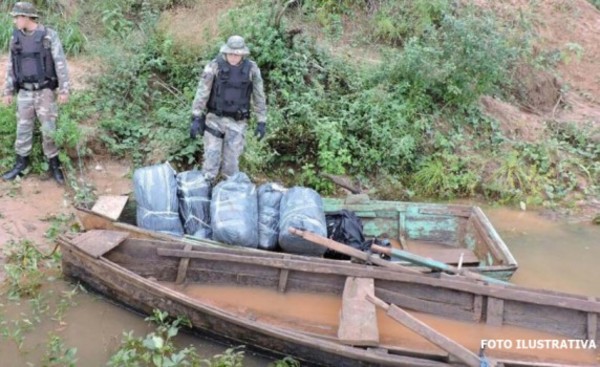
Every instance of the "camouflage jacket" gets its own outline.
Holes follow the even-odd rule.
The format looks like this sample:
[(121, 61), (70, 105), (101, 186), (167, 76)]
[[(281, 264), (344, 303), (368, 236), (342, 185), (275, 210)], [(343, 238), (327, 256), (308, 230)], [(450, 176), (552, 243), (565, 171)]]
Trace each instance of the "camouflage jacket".
[[(45, 37), (50, 41), (52, 54), (59, 85), (58, 90), (60, 94), (68, 94), (70, 90), (70, 86), (67, 63), (61, 42), (56, 31), (50, 28), (46, 28), (47, 32)], [(3, 96), (11, 95), (15, 93), (15, 83), (16, 79), (13, 68), (12, 59), (12, 47), (9, 47), (9, 56), (6, 70), (5, 83), (3, 92)], [(14, 38), (11, 36), (10, 44), (12, 45)], [(44, 26), (38, 23), (38, 27), (44, 27)]]
[[(205, 67), (199, 80), (195, 98), (192, 105), (192, 114), (195, 116), (201, 116), (205, 111), (210, 95), (215, 76), (218, 75), (218, 64), (216, 58)], [(250, 77), (253, 86), (252, 99), (253, 109), (258, 122), (266, 122), (266, 100), (264, 92), (263, 80), (259, 69), (257, 65), (254, 61), (250, 61), (251, 64)], [(225, 57), (221, 55), (218, 57)]]

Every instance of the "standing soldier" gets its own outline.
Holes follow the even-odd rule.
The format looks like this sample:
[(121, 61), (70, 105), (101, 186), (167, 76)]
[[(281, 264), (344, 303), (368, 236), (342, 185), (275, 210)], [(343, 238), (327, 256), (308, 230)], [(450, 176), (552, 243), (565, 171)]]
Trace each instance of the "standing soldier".
[(256, 63), (246, 58), (250, 52), (241, 36), (231, 36), (221, 48), (218, 56), (205, 67), (200, 79), (192, 108), (192, 121), (189, 135), (194, 139), (199, 134), (204, 136), (204, 148), (203, 171), (208, 179), (213, 180), (217, 177), (222, 164), (222, 174), (228, 177), (239, 171), (239, 158), (244, 149), (247, 121), (250, 115), (250, 103), (252, 98), (254, 112), (258, 122), (255, 132), (259, 139), (264, 138), (266, 127), (266, 104), (261, 73)]
[(38, 14), (33, 4), (26, 2), (17, 2), (14, 6), (11, 13), (15, 26), (10, 43), (9, 57), (3, 94), (3, 102), (7, 105), (12, 103), (13, 95), (17, 93), (17, 133), (15, 145), (16, 155), (16, 162), (13, 168), (2, 176), (4, 180), (12, 180), (21, 175), (29, 164), (29, 156), (31, 152), (34, 125), (36, 118), (40, 121), (43, 138), (43, 152), (48, 159), (52, 175), (59, 184), (65, 184), (58, 157), (59, 152), (52, 135), (56, 130), (56, 121), (58, 110), (56, 102), (56, 92), (58, 88), (58, 103), (67, 103), (69, 96), (69, 85), (67, 64), (61, 43), (56, 32), (38, 23)]

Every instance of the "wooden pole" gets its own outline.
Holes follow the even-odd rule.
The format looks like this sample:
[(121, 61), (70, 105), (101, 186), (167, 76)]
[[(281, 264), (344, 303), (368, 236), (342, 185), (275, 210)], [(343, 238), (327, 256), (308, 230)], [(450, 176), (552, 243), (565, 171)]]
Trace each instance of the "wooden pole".
[(460, 269), (442, 262), (420, 256), (403, 250), (392, 248), (384, 247), (377, 245), (372, 245), (371, 248), (374, 252), (382, 253), (392, 257), (408, 261), (417, 265), (448, 272), (454, 274), (462, 275), (466, 277), (494, 284), (505, 285), (511, 285), (510, 283), (497, 279), (481, 275), (464, 269)]
[(384, 267), (395, 270), (413, 273), (421, 273), (414, 269), (398, 264), (387, 261), (375, 255), (366, 253), (349, 246), (310, 232), (291, 227), (287, 230), (292, 234), (293, 234), (303, 238), (313, 243), (352, 257)]
[(382, 300), (374, 296), (367, 294), (365, 298), (376, 306), (386, 310), (388, 316), (413, 331), (417, 333), (432, 343), (448, 352), (451, 355), (455, 357), (470, 367), (480, 367), (481, 361), (477, 355), (461, 345), (430, 327), (397, 306), (388, 304)]

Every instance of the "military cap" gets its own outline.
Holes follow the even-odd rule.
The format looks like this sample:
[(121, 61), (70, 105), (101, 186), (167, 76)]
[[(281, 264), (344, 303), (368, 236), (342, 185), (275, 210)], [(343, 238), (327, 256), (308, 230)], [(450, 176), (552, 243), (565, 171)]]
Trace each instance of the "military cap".
[(11, 12), (10, 11), (10, 15), (14, 17), (19, 16), (24, 16), (32, 18), (38, 18), (39, 16), (35, 7), (32, 3), (28, 2), (19, 2), (15, 3)]
[(221, 47), (220, 52), (224, 54), (233, 54), (245, 56), (251, 54), (248, 48), (245, 44), (244, 38), (238, 35), (234, 35), (229, 37), (226, 44)]

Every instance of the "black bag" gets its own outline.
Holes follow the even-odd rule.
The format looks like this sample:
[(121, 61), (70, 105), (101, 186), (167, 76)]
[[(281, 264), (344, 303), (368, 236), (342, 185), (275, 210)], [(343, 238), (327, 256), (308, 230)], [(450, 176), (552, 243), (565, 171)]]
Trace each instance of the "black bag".
[[(363, 233), (363, 224), (359, 217), (353, 212), (344, 209), (337, 212), (333, 212), (326, 215), (327, 233), (327, 237), (333, 240), (350, 246), (361, 251), (365, 251), (369, 249), (369, 243), (365, 239)], [(332, 250), (328, 250), (323, 257), (334, 259), (348, 260), (350, 257)]]

